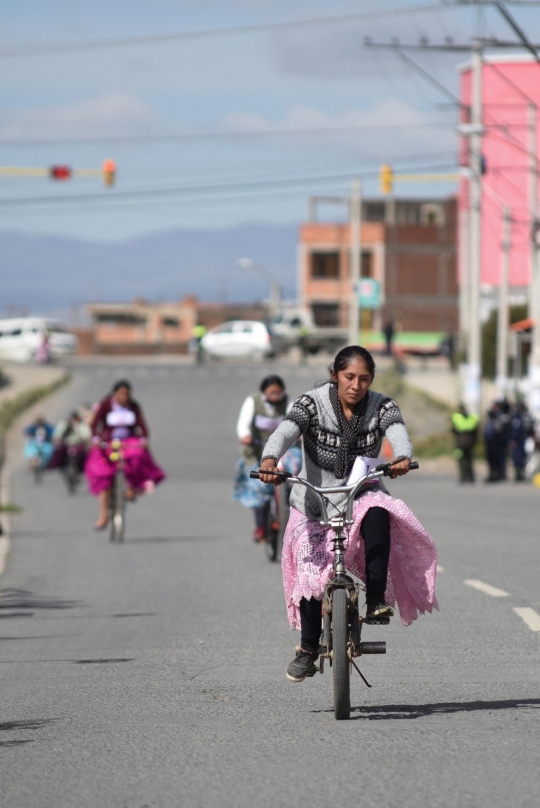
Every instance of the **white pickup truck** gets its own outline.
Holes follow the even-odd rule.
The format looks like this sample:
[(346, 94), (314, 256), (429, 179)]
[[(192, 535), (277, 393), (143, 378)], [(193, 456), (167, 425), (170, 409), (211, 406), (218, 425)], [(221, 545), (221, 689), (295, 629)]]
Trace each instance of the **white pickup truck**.
[(348, 337), (347, 329), (336, 327), (322, 327), (315, 324), (311, 311), (300, 308), (292, 308), (284, 310), (270, 319), (269, 323), (271, 331), (277, 337), (284, 350), (297, 346), (302, 348), (306, 351), (313, 354), (323, 350), (333, 354), (347, 343)]

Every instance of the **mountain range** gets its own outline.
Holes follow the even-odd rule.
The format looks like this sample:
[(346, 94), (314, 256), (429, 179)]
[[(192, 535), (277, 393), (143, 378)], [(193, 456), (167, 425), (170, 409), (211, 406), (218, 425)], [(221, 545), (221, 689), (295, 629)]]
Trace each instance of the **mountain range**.
[[(280, 281), (284, 297), (294, 297), (296, 293), (296, 258), (297, 226), (253, 223), (226, 229), (181, 229), (142, 236), (121, 242), (100, 242), (49, 235), (30, 235), (9, 231), (0, 231), (0, 317), (23, 313), (40, 313), (65, 317), (72, 311), (91, 301), (112, 302), (129, 301), (136, 297), (159, 301), (178, 300), (187, 295), (195, 295), (205, 301), (251, 302), (268, 298), (270, 278)], [(239, 258), (251, 258), (255, 265), (251, 270), (238, 267)]]

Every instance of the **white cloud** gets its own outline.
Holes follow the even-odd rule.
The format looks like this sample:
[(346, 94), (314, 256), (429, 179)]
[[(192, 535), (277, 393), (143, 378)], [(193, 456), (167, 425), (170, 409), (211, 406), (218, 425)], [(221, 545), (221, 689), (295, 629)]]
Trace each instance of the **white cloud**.
[(0, 138), (4, 140), (22, 139), (95, 137), (100, 136), (126, 134), (135, 131), (139, 132), (147, 124), (156, 120), (157, 116), (153, 108), (133, 95), (122, 93), (109, 93), (98, 97), (69, 105), (5, 110), (0, 117)]
[(230, 114), (221, 122), (225, 129), (249, 133), (266, 132), (285, 132), (299, 130), (322, 130), (319, 139), (306, 138), (306, 143), (315, 148), (319, 146), (346, 149), (350, 153), (360, 154), (367, 159), (384, 156), (389, 160), (393, 155), (420, 154), (424, 151), (450, 151), (456, 148), (455, 126), (451, 117), (430, 111), (423, 111), (401, 99), (387, 99), (379, 102), (368, 108), (360, 109), (350, 108), (334, 113), (307, 106), (293, 106), (281, 120), (272, 120), (260, 114), (243, 112)]

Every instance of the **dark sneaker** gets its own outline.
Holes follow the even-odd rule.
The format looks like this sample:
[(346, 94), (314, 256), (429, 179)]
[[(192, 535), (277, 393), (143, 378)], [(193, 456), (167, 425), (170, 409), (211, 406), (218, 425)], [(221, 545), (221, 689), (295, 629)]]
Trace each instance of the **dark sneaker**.
[(385, 602), (382, 601), (378, 603), (367, 605), (366, 619), (385, 618), (389, 618), (394, 616), (394, 609)]
[(287, 669), (287, 679), (294, 682), (302, 682), (306, 677), (311, 676), (318, 670), (314, 664), (318, 657), (318, 653), (300, 650), (293, 661), (289, 665)]

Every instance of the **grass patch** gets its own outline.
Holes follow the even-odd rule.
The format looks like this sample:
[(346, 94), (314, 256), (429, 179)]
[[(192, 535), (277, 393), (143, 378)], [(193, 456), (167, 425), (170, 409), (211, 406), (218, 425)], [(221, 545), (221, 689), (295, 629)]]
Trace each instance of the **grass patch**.
[(408, 385), (405, 377), (393, 371), (386, 371), (376, 375), (375, 388), (396, 400), (401, 410), (414, 447), (414, 453), (415, 457), (428, 459), (443, 456), (453, 456), (454, 442), (450, 429), (451, 406), (424, 391)]
[(0, 506), (0, 513), (17, 514), (22, 513), (22, 508), (13, 503), (5, 503)]

